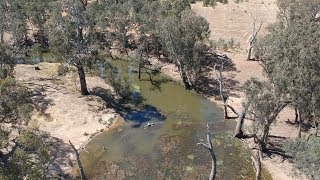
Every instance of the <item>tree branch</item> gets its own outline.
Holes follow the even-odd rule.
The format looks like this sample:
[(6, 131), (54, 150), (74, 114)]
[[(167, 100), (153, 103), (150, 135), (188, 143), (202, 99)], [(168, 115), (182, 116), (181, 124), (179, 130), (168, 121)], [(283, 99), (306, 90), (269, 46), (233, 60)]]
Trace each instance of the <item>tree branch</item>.
[(78, 151), (71, 142), (69, 139), (69, 142), (71, 146), (75, 153), (77, 161), (78, 167), (80, 172), (81, 180), (86, 180), (86, 178), (84, 170), (81, 163), (80, 156), (79, 152)]
[(197, 145), (201, 145), (207, 148), (208, 149), (211, 156), (212, 165), (211, 170), (210, 177), (209, 175), (209, 180), (214, 180), (216, 175), (216, 158), (214, 153), (213, 146), (211, 141), (209, 128), (209, 124), (207, 124), (207, 144), (203, 143), (204, 142), (197, 143)]

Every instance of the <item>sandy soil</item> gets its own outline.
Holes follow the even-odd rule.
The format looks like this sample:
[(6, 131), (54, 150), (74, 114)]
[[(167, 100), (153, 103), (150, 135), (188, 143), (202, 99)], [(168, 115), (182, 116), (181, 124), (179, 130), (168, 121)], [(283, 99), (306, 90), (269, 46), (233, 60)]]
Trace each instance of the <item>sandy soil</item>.
[[(232, 95), (229, 101), (238, 112), (241, 108), (241, 105), (244, 95), (241, 91), (241, 86), (244, 82), (252, 77), (255, 77), (261, 80), (267, 80), (263, 75), (263, 70), (258, 61), (245, 61), (246, 56), (246, 52), (245, 48), (250, 35), (252, 22), (249, 13), (253, 16), (257, 18), (257, 22), (264, 21), (260, 34), (260, 36), (267, 33), (266, 27), (271, 23), (275, 21), (277, 8), (274, 0), (251, 0), (248, 2), (237, 4), (232, 1), (227, 5), (218, 4), (214, 9), (210, 7), (203, 7), (202, 2), (198, 2), (192, 6), (192, 9), (205, 18), (210, 23), (211, 33), (211, 39), (216, 40), (220, 38), (227, 40), (234, 38), (236, 42), (240, 42), (241, 48), (230, 52), (218, 52), (228, 56), (234, 64), (235, 70), (224, 72), (223, 75), (227, 81), (230, 78), (232, 83), (227, 86), (236, 86), (237, 88), (228, 89)], [(308, 179), (304, 176), (293, 176), (296, 170), (293, 166), (291, 162), (279, 155), (275, 154), (271, 154), (270, 156), (264, 157), (263, 162), (264, 167), (267, 169), (275, 180), (297, 180)], [(294, 111), (287, 107), (280, 115), (275, 125), (272, 126), (270, 136), (271, 134), (270, 141), (275, 147), (279, 147), (284, 141), (287, 138), (292, 138), (297, 137), (298, 129), (294, 126), (287, 123), (288, 119), (293, 121), (294, 117)], [(181, 80), (177, 69), (178, 68), (171, 64), (164, 64), (162, 71), (166, 74), (177, 80)], [(210, 100), (222, 106), (222, 102), (215, 96), (207, 96)], [(246, 145), (251, 148), (253, 144), (251, 140), (245, 140)], [(214, 72), (208, 74), (210, 79), (215, 79)], [(248, 126), (249, 122), (244, 125)]]
[[(50, 63), (42, 63), (37, 65), (41, 70), (36, 71), (33, 65), (17, 65), (15, 70), (17, 81), (27, 86), (32, 93), (32, 101), (35, 105), (37, 110), (34, 114), (30, 123), (31, 126), (40, 128), (39, 130), (47, 133), (60, 143), (49, 143), (56, 147), (56, 153), (61, 154), (58, 161), (54, 162), (52, 169), (60, 169), (62, 173), (70, 174), (72, 165), (75, 158), (71, 150), (70, 152), (69, 139), (77, 149), (81, 149), (89, 140), (99, 133), (110, 127), (114, 119), (118, 116), (101, 97), (95, 95), (81, 96), (79, 92), (78, 76), (74, 71), (63, 77), (57, 76), (57, 70), (58, 64)], [(87, 77), (88, 90), (93, 94), (98, 94), (102, 91), (111, 91), (111, 87), (98, 77)]]

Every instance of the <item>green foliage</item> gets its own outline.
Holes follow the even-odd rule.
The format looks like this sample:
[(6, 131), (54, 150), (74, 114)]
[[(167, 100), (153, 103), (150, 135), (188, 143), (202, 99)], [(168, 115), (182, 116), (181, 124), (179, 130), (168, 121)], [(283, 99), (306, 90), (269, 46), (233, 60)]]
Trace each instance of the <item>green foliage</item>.
[[(44, 178), (45, 172), (45, 168), (49, 160), (48, 151), (45, 144), (42, 140), (38, 133), (33, 132), (26, 130), (22, 130), (24, 125), (27, 125), (31, 115), (33, 108), (29, 100), (29, 94), (26, 88), (16, 83), (14, 79), (10, 78), (0, 79), (0, 126), (4, 123), (11, 123), (13, 128), (21, 132), (17, 139), (15, 141), (11, 152), (4, 154), (0, 151), (0, 179), (22, 179), (26, 177), (33, 179), (40, 179)], [(9, 128), (0, 128), (0, 149), (5, 149), (9, 146), (12, 146), (12, 142), (9, 144), (9, 136), (12, 130)]]
[(320, 176), (320, 138), (318, 137), (311, 137), (307, 140), (299, 138), (294, 140), (287, 141), (284, 146), (284, 148), (286, 152), (293, 156), (293, 161), (294, 161), (297, 168), (311, 179), (314, 180), (318, 179)]
[(68, 66), (61, 64), (58, 66), (57, 72), (59, 77), (60, 76), (65, 76), (69, 71), (69, 70)]
[(44, 179), (46, 176), (45, 171), (46, 173), (46, 167), (50, 157), (49, 154), (49, 150), (47, 146), (41, 137), (39, 133), (35, 132), (32, 132), (28, 130), (24, 130), (19, 136), (16, 141), (16, 146), (12, 154), (9, 158), (5, 165), (6, 166), (0, 166), (0, 177), (11, 179), (23, 179), (27, 177), (31, 179)]
[(216, 6), (218, 2), (224, 4), (228, 4), (228, 0), (203, 0), (203, 2), (204, 6), (208, 6), (215, 7)]
[(129, 101), (131, 98), (132, 94), (132, 90), (131, 85), (126, 77), (123, 77), (120, 73), (117, 68), (110, 66), (112, 67), (107, 69), (108, 76), (107, 74), (107, 79), (110, 84), (114, 89), (115, 93), (119, 96), (122, 101)]
[(30, 114), (32, 110), (32, 106), (30, 104), (29, 98), (29, 94), (26, 88), (16, 83), (14, 79), (8, 78), (6, 79), (0, 79), (0, 93), (1, 97), (0, 102), (0, 123), (4, 122), (19, 123), (20, 123), (29, 119), (30, 118)]
[(227, 51), (230, 50), (237, 48), (240, 48), (240, 42), (236, 42), (232, 37), (231, 39), (227, 41), (221, 38), (220, 37), (218, 41), (212, 40), (210, 40), (210, 45), (212, 49), (217, 50)]
[(13, 77), (15, 62), (11, 55), (11, 49), (7, 46), (1, 43), (0, 46), (0, 79), (7, 78), (9, 76)]
[(227, 40), (227, 45), (228, 49), (234, 49), (235, 47), (235, 41), (232, 37), (228, 42)]
[(270, 27), (268, 35), (259, 42), (258, 51), (258, 55), (262, 61), (262, 64), (267, 75), (270, 80), (275, 86), (278, 91), (288, 94), (293, 102), (293, 105), (296, 106), (303, 119), (311, 119), (315, 116), (315, 112), (320, 111), (318, 104), (316, 103), (319, 98), (320, 82), (320, 58), (320, 50), (319, 52), (320, 42), (318, 39), (320, 38), (320, 24), (316, 20), (315, 15), (312, 9), (317, 9), (315, 5), (315, 1), (313, 2), (298, 0), (292, 1), (280, 1), (278, 2), (280, 10), (278, 21)]

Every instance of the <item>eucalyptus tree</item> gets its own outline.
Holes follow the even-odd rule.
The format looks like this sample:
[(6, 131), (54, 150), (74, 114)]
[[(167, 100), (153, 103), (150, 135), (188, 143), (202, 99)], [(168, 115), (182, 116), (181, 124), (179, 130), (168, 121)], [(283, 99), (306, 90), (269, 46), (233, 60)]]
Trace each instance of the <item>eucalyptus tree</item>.
[(300, 172), (295, 172), (300, 174), (304, 173), (308, 178), (312, 180), (316, 180), (319, 179), (320, 175), (320, 163), (319, 165), (320, 157), (320, 138), (315, 136), (313, 136), (308, 139), (304, 139), (300, 138), (292, 140), (287, 141), (284, 145), (284, 148), (288, 154), (292, 155), (293, 158), (292, 158), (295, 164), (294, 165), (299, 171)]
[(190, 9), (186, 9), (180, 13), (180, 16), (170, 15), (162, 20), (160, 29), (160, 36), (170, 57), (175, 63), (178, 67), (180, 74), (186, 89), (192, 89), (193, 83), (197, 78), (200, 72), (202, 56), (207, 49), (206, 42), (210, 32), (208, 23), (205, 19), (201, 17), (196, 15), (195, 12)]
[(291, 101), (288, 100), (286, 95), (276, 90), (273, 85), (267, 82), (261, 82), (256, 79), (252, 79), (247, 81), (244, 86), (246, 95), (250, 101), (250, 105), (248, 106), (248, 110), (247, 115), (253, 120), (252, 129), (255, 139), (255, 141), (259, 144), (261, 153), (265, 150), (267, 144), (270, 127), (276, 121), (277, 117), (284, 107), (286, 107)]
[(42, 49), (46, 49), (48, 46), (48, 44), (45, 32), (45, 23), (48, 17), (49, 8), (49, 3), (53, 1), (54, 0), (30, 0), (24, 3), (27, 19), (32, 25), (36, 29), (32, 29), (32, 33), (35, 37), (35, 40), (40, 44)]
[(6, 21), (8, 22), (7, 24), (8, 28), (7, 26), (8, 31), (12, 34), (12, 38), (11, 40), (16, 51), (20, 50), (24, 50), (26, 49), (28, 32), (27, 19), (25, 1), (21, 0), (13, 0), (11, 1), (7, 1), (6, 4), (8, 9), (7, 10), (7, 17)]
[(76, 67), (79, 75), (81, 92), (84, 96), (89, 94), (87, 88), (84, 65), (89, 63), (85, 61), (92, 61), (91, 56), (101, 49), (101, 47), (95, 45), (103, 45), (104, 40), (103, 34), (99, 33), (95, 16), (96, 15), (94, 9), (103, 4), (89, 3), (85, 0), (80, 1), (78, 0), (64, 0), (60, 1), (53, 1), (50, 5), (50, 14), (46, 23), (46, 27), (51, 51), (55, 54), (60, 56), (60, 59), (68, 60), (68, 62)]
[(318, 39), (320, 38), (320, 25), (316, 14), (319, 14), (320, 10), (319, 0), (309, 1), (296, 0), (292, 1), (279, 1), (279, 6), (280, 10), (278, 21), (270, 28), (270, 32), (261, 42), (259, 49), (263, 67), (270, 80), (278, 90), (288, 94), (293, 102), (293, 106), (296, 108), (299, 119), (299, 138), (301, 135), (301, 127), (305, 120), (316, 120), (316, 112), (320, 111), (317, 102), (320, 83), (320, 47), (320, 43)]
[(110, 30), (110, 35), (112, 36), (113, 40), (117, 45), (117, 47), (119, 47), (120, 52), (126, 52), (127, 54), (127, 49), (129, 46), (130, 33), (129, 32), (132, 28), (132, 7), (130, 1), (112, 1), (108, 0), (110, 1), (101, 2), (100, 5), (104, 4), (104, 10), (101, 14), (100, 16), (104, 22), (105, 26)]
[[(149, 2), (147, 0), (142, 7), (139, 8), (141, 9), (136, 8), (135, 10), (135, 14), (133, 18), (134, 22), (139, 25), (138, 28), (139, 32), (138, 37), (138, 46), (143, 47), (146, 53), (150, 54), (153, 53), (160, 59), (161, 52), (164, 53), (164, 47), (162, 41), (161, 43), (160, 34), (160, 22), (165, 16), (166, 15), (159, 13), (161, 12), (163, 7), (161, 2), (157, 0)], [(149, 18), (152, 17), (154, 18)]]

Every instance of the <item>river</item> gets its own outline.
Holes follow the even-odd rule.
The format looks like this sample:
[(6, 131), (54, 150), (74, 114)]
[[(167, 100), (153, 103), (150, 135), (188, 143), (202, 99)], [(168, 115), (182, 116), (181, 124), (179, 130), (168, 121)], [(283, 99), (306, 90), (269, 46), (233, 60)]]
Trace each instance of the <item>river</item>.
[[(81, 151), (81, 159), (87, 175), (89, 179), (147, 179), (207, 179), (209, 175), (211, 166), (211, 160), (208, 151), (204, 147), (196, 144), (206, 137), (206, 124), (209, 123), (217, 160), (217, 179), (224, 179), (228, 180), (239, 179), (254, 179), (254, 171), (248, 151), (243, 147), (241, 142), (232, 137), (232, 132), (235, 128), (235, 124), (234, 120), (224, 120), (222, 112), (217, 105), (194, 93), (186, 90), (180, 85), (170, 80), (162, 74), (158, 75), (153, 78), (153, 84), (149, 80), (149, 76), (143, 73), (141, 82), (136, 73), (132, 72), (132, 68), (128, 62), (120, 60), (116, 60), (112, 62), (119, 69), (121, 73), (129, 78), (129, 80), (135, 88), (137, 94), (142, 97), (142, 105), (126, 112), (122, 114), (123, 124), (106, 132), (99, 135), (89, 142), (85, 149), (88, 151)], [(262, 173), (265, 178), (270, 179), (269, 175), (265, 172)], [(145, 127), (149, 123), (155, 126)]]

